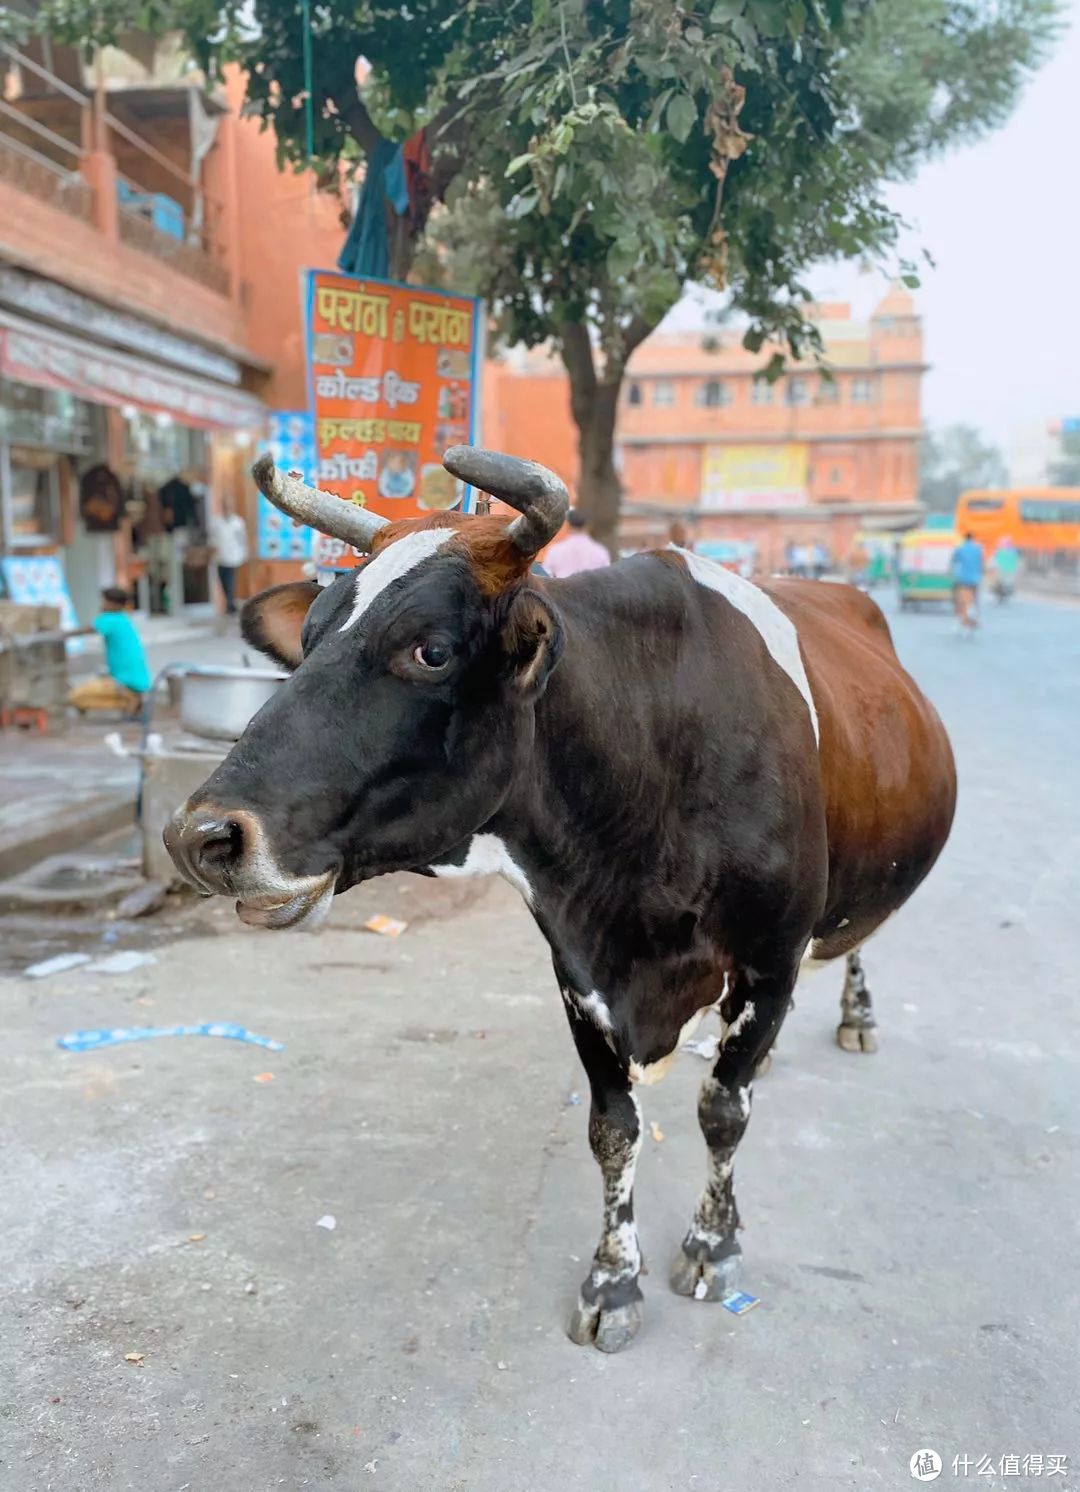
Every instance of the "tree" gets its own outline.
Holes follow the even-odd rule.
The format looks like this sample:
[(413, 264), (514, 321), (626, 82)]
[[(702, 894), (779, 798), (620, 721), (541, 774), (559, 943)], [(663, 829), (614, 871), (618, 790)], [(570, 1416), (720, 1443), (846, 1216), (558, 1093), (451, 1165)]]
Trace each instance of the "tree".
[[(212, 71), (232, 59), (246, 71), (251, 103), (275, 129), (283, 161), (332, 163), (368, 151), (385, 136), (399, 141), (424, 122), (436, 152), (431, 196), (446, 209), (419, 215), (414, 240), (400, 244), (395, 271), (404, 276), (424, 238), (439, 270), (487, 298), (505, 339), (530, 345), (553, 340), (566, 366), (582, 458), (578, 497), (599, 537), (612, 542), (620, 499), (612, 453), (619, 394), (628, 359), (692, 280), (725, 290), (746, 320), (745, 346), (765, 352), (767, 376), (778, 376), (785, 359), (823, 350), (807, 312), (806, 269), (821, 258), (889, 255), (901, 225), (882, 199), (883, 182), (909, 175), (922, 159), (1000, 123), (1056, 33), (1058, 0), (609, 0), (354, 0), (348, 4), (311, 0), (312, 140), (308, 141), (301, 0), (44, 0), (36, 24), (63, 39), (100, 44), (126, 26), (181, 29), (200, 64)], [(371, 63), (370, 79), (358, 94), (353, 74), (359, 54)]]
[(1080, 486), (1080, 430), (1069, 429), (1062, 432), (1059, 456), (1049, 463), (1049, 480), (1053, 486)]
[(1007, 467), (999, 449), (985, 441), (979, 431), (970, 426), (958, 424), (926, 432), (921, 442), (919, 499), (933, 512), (952, 512), (961, 492), (968, 489), (996, 488), (1006, 486), (1008, 479)]

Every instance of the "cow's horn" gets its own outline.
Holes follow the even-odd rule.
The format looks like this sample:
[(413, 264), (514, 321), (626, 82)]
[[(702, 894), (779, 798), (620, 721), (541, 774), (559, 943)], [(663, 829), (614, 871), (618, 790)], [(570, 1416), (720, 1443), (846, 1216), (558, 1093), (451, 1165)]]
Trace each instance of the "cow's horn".
[(442, 460), (445, 468), (455, 476), (492, 495), (518, 510), (521, 515), (510, 524), (507, 535), (524, 555), (533, 556), (556, 535), (566, 518), (569, 502), (567, 488), (555, 474), (543, 465), (492, 451), (460, 445), (447, 449)]
[(275, 467), (272, 456), (268, 454), (259, 458), (252, 467), (252, 476), (259, 489), (271, 503), (292, 518), (326, 535), (340, 539), (364, 552), (370, 551), (375, 535), (389, 520), (332, 494), (312, 488), (294, 476), (283, 473)]

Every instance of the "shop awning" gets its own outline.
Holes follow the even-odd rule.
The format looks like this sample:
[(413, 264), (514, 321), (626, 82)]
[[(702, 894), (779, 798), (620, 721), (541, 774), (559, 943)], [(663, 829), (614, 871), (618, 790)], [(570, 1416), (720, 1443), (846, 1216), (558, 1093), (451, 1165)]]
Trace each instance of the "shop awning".
[(130, 406), (145, 412), (168, 415), (185, 425), (234, 431), (260, 430), (265, 425), (266, 411), (261, 401), (245, 392), (187, 374), (176, 373), (145, 360), (0, 312), (0, 373), (14, 381), (68, 392), (88, 402), (119, 407)]

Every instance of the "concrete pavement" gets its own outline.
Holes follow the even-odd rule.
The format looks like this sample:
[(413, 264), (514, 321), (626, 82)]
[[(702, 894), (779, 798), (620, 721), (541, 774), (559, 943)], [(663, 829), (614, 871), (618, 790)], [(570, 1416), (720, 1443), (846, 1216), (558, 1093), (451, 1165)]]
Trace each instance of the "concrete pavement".
[[(977, 1457), (1069, 1454), (1072, 1470), (1049, 1485), (1073, 1488), (1080, 1459), (1076, 1163), (1080, 1157), (1080, 813), (1075, 746), (1080, 718), (1080, 613), (1022, 602), (988, 617), (985, 636), (963, 643), (942, 614), (895, 618), (900, 651), (943, 711), (958, 753), (962, 793), (956, 833), (932, 879), (871, 945), (865, 958), (883, 1035), (878, 1056), (848, 1056), (833, 1046), (841, 974), (823, 970), (803, 985), (737, 1161), (747, 1287), (763, 1304), (745, 1318), (670, 1294), (665, 1277), (704, 1175), (694, 1096), (705, 1064), (688, 1054), (644, 1104), (664, 1139), (646, 1138), (636, 1199), (647, 1262), (645, 1327), (631, 1350), (615, 1359), (570, 1345), (563, 1330), (599, 1229), (600, 1182), (586, 1142), (587, 1099), (541, 939), (514, 893), (500, 883), (380, 881), (340, 899), (323, 934), (276, 936), (240, 927), (223, 903), (204, 906), (152, 966), (127, 974), (0, 980), (0, 1104), (6, 1118), (0, 1249), (0, 1485), (7, 1492), (246, 1492), (386, 1488), (393, 1492), (627, 1492), (627, 1488), (733, 1492), (910, 1486), (909, 1456), (923, 1446), (940, 1453), (951, 1485), (953, 1456), (969, 1456), (974, 1485), (1015, 1487), (1025, 1479), (975, 1474)], [(79, 1055), (56, 1050), (55, 1037), (72, 1027), (228, 1018), (286, 1042), (281, 1054), (211, 1038), (166, 1039)], [(382, 940), (359, 926), (376, 909), (411, 921), (403, 938)]]

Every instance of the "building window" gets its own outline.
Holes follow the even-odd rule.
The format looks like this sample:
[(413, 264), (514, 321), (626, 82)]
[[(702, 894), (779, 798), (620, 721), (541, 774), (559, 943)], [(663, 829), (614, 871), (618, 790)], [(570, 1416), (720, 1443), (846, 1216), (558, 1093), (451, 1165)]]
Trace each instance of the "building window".
[(628, 385), (627, 401), (630, 406), (640, 406), (643, 401), (642, 389), (639, 382), (633, 381)]
[(816, 401), (820, 405), (829, 405), (838, 403), (840, 399), (840, 387), (835, 378), (830, 379), (820, 375), (818, 382)]
[(70, 454), (90, 454), (95, 448), (95, 411), (91, 405), (67, 393), (26, 385), (0, 378), (0, 439), (30, 446), (43, 446)]
[(762, 377), (754, 377), (751, 384), (751, 403), (755, 405), (770, 405), (773, 401), (773, 385), (769, 383)]
[(59, 536), (59, 459), (55, 453), (45, 450), (13, 446), (7, 449), (10, 514), (10, 532), (6, 541), (13, 547), (54, 544)]
[(852, 380), (851, 387), (851, 402), (857, 404), (867, 404), (873, 402), (874, 392), (874, 385), (873, 380), (867, 377), (857, 377)]
[(795, 375), (788, 378), (785, 385), (785, 399), (788, 405), (795, 406), (805, 406), (809, 401), (809, 389), (808, 380), (804, 377)]
[(675, 403), (675, 387), (673, 382), (666, 380), (659, 380), (653, 386), (653, 405), (659, 407), (672, 407)]
[(699, 386), (695, 392), (695, 402), (700, 406), (711, 408), (728, 407), (732, 401), (731, 391), (725, 383), (719, 380), (712, 379)]

